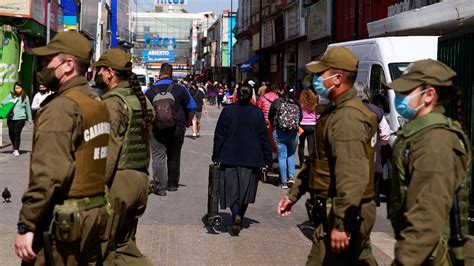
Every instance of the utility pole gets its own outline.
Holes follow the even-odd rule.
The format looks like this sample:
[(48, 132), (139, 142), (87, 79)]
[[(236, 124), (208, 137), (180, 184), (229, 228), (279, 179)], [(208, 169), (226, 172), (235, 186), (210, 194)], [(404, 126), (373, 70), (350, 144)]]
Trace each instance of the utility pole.
[(103, 24), (102, 19), (103, 13), (102, 15), (103, 4), (103, 0), (99, 0), (98, 5), (98, 9), (97, 26), (96, 30), (97, 30), (95, 38), (95, 54), (94, 61), (96, 61), (100, 58), (102, 45), (102, 30)]
[(51, 0), (48, 0), (47, 7), (47, 26), (46, 39), (46, 43), (49, 43), (50, 39), (51, 23)]
[(263, 26), (262, 19), (262, 9), (263, 11), (262, 4), (263, 6), (262, 0), (260, 0), (259, 5), (259, 51), (260, 55), (259, 62), (259, 80), (258, 78), (259, 83), (257, 84), (261, 84), (263, 80), (263, 63), (262, 65), (263, 59), (262, 45), (263, 39), (263, 33), (262, 24)]

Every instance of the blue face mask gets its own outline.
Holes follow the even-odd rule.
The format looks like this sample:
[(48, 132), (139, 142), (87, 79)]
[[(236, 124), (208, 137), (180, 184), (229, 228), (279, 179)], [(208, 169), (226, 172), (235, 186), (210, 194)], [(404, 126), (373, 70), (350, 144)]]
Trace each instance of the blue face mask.
[(314, 75), (313, 78), (313, 86), (316, 93), (324, 98), (327, 98), (331, 90), (335, 87), (334, 85), (329, 88), (326, 88), (323, 83), (326, 80), (333, 77), (337, 76), (339, 74), (335, 74), (333, 75), (328, 77), (323, 79), (323, 78), (317, 75)]
[(412, 95), (405, 95), (397, 93), (396, 92), (395, 99), (395, 103), (396, 111), (403, 117), (409, 120), (413, 119), (414, 115), (415, 116), (419, 109), (420, 109), (425, 105), (423, 104), (422, 104), (416, 108), (410, 108), (409, 104), (412, 98), (420, 95), (424, 93), (425, 92), (424, 90), (419, 92)]

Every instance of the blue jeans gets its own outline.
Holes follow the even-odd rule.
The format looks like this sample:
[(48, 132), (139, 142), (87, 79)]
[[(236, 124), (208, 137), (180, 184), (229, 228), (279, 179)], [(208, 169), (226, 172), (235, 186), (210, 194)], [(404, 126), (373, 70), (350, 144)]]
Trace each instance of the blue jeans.
[(277, 148), (278, 156), (278, 162), (280, 174), (281, 182), (286, 184), (288, 177), (295, 177), (295, 154), (297, 146), (297, 142), (298, 138), (297, 131), (284, 131), (276, 129), (273, 133), (274, 140)]

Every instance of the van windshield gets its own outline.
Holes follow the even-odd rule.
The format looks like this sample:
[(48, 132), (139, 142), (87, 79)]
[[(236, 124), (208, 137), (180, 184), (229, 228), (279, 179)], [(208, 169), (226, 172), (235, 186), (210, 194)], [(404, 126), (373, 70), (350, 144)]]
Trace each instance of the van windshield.
[(146, 86), (146, 77), (143, 75), (137, 75), (138, 80), (140, 84), (140, 86)]
[(396, 79), (398, 79), (405, 70), (409, 64), (410, 63), (393, 63), (389, 64), (389, 69), (392, 82), (393, 81)]

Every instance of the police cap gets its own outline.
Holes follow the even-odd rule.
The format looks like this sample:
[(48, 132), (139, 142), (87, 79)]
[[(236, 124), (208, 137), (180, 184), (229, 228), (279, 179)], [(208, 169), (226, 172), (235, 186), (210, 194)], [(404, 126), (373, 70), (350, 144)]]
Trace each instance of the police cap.
[(90, 43), (88, 39), (78, 32), (68, 31), (66, 32), (61, 32), (57, 33), (53, 39), (45, 46), (40, 47), (32, 49), (33, 53), (40, 56), (44, 56), (53, 55), (61, 53), (72, 55), (82, 59), (90, 59), (92, 52), (92, 48)]
[(358, 64), (358, 59), (356, 55), (346, 48), (341, 46), (328, 49), (319, 61), (314, 61), (307, 64), (306, 65), (307, 70), (312, 73), (318, 74), (326, 71), (331, 68), (335, 69), (339, 69), (352, 72), (357, 72)]
[(119, 48), (115, 48), (109, 50), (102, 54), (98, 61), (92, 64), (93, 67), (109, 67), (115, 70), (122, 71), (128, 71), (132, 69), (132, 63), (129, 56), (126, 52)]
[(430, 59), (426, 59), (424, 60), (416, 61), (408, 65), (406, 69), (399, 78), (388, 84), (387, 86), (392, 89), (398, 92), (406, 92), (411, 90), (423, 84), (437, 86), (449, 87), (453, 85), (452, 79), (456, 76), (456, 72), (446, 65), (438, 61)]

